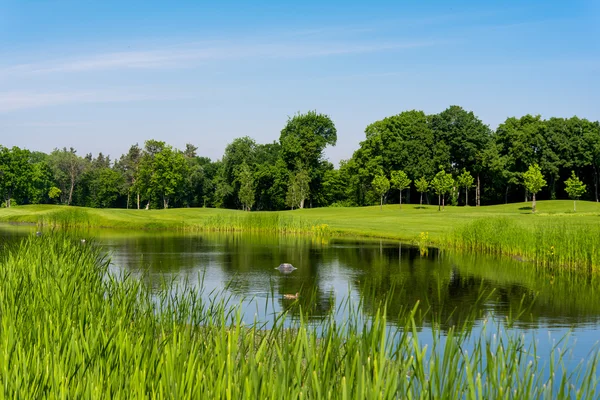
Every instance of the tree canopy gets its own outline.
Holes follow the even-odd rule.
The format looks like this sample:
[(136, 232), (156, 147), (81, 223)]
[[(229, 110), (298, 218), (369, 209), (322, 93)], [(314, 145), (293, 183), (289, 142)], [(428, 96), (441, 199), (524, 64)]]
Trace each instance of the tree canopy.
[[(15, 147), (0, 147), (0, 193), (3, 207), (25, 204), (56, 203), (91, 207), (154, 208), (179, 207), (218, 207), (258, 210), (278, 210), (304, 207), (381, 205), (387, 203), (429, 203), (431, 194), (437, 194), (440, 207), (444, 207), (448, 193), (452, 193), (453, 204), (491, 204), (528, 201), (530, 192), (537, 199), (566, 199), (599, 200), (600, 166), (600, 123), (577, 117), (544, 119), (534, 114), (507, 118), (493, 131), (471, 111), (453, 105), (435, 115), (416, 110), (408, 110), (369, 123), (364, 130), (364, 138), (352, 155), (337, 166), (326, 160), (324, 150), (337, 143), (338, 135), (334, 122), (328, 115), (312, 111), (292, 115), (279, 132), (279, 139), (270, 143), (258, 143), (252, 138), (242, 134), (227, 145), (221, 158), (214, 161), (202, 155), (202, 143), (188, 143), (180, 150), (161, 140), (148, 139), (143, 145), (133, 144), (125, 154), (112, 158), (101, 153), (80, 155), (75, 148), (55, 149), (48, 154)], [(575, 199), (573, 189), (578, 181), (584, 189)], [(395, 190), (382, 190), (384, 177)], [(532, 189), (528, 187), (537, 181), (545, 183)], [(537, 172), (533, 175), (529, 170), (535, 164)]]

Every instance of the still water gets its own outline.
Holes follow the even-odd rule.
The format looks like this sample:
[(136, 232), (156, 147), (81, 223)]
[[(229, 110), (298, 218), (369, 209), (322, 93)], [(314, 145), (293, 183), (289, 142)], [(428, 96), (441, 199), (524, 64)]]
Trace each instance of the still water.
[[(271, 236), (252, 234), (182, 234), (99, 230), (81, 233), (88, 241), (92, 238), (107, 251), (111, 259), (111, 271), (116, 274), (126, 273), (143, 280), (156, 290), (166, 281), (191, 285), (207, 300), (220, 296), (242, 305), (245, 320), (267, 321), (286, 308), (293, 318), (300, 308), (314, 321), (327, 317), (344, 318), (335, 312), (349, 303), (359, 304), (366, 315), (373, 312), (373, 293), (391, 297), (386, 314), (392, 326), (400, 313), (418, 302), (430, 312), (416, 321), (421, 332), (427, 332), (434, 320), (443, 331), (453, 324), (460, 323), (473, 311), (481, 317), (474, 329), (485, 319), (502, 322), (509, 318), (515, 321), (513, 329), (534, 339), (542, 353), (568, 333), (573, 347), (573, 362), (577, 363), (585, 359), (600, 337), (600, 293), (597, 277), (588, 275), (568, 275), (546, 270), (538, 270), (531, 265), (510, 259), (501, 259), (478, 255), (463, 255), (430, 249), (424, 254), (417, 248), (393, 241), (340, 238), (315, 238), (304, 236)], [(31, 227), (0, 226), (0, 240), (5, 243), (17, 241), (36, 230)], [(297, 269), (285, 275), (276, 269), (282, 263), (292, 263)], [(284, 297), (297, 293), (299, 298), (297, 303)]]

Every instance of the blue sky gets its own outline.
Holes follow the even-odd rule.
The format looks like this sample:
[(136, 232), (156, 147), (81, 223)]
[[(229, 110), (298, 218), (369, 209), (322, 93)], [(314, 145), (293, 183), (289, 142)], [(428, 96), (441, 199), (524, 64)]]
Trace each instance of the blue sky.
[(289, 115), (313, 109), (331, 116), (338, 129), (338, 145), (325, 151), (333, 163), (350, 157), (364, 136), (364, 129), (370, 122), (413, 108), (436, 114), (454, 103), (472, 111), (493, 128), (509, 116), (533, 115), (569, 117), (575, 115), (594, 120), (600, 120), (600, 1), (523, 1), (481, 2), (470, 1), (316, 2), (255, 1), (246, 3), (187, 1), (24, 1), (0, 0), (0, 144), (50, 152), (54, 147), (74, 146), (80, 154), (102, 152), (116, 158), (132, 145), (154, 137), (182, 149), (188, 141), (199, 147), (198, 154), (220, 159), (226, 145), (236, 137), (249, 136), (261, 143), (276, 141)]

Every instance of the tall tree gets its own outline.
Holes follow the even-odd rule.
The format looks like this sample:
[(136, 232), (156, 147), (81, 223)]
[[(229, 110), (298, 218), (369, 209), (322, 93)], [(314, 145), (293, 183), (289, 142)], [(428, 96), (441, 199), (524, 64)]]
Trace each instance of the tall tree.
[(540, 168), (536, 162), (528, 168), (530, 169), (523, 174), (523, 183), (527, 191), (532, 194), (532, 213), (535, 213), (536, 209), (536, 195), (545, 185), (546, 187), (546, 182), (543, 176)]
[(236, 179), (240, 182), (240, 187), (238, 195), (244, 210), (250, 211), (255, 201), (254, 179), (251, 171), (247, 164), (244, 163), (239, 169), (237, 175)]
[(574, 212), (576, 212), (576, 200), (580, 198), (586, 191), (586, 186), (576, 175), (574, 171), (571, 172), (571, 177), (565, 181), (565, 186), (566, 184), (565, 190), (568, 194), (570, 198), (574, 200)]
[[(526, 115), (520, 118), (509, 117), (504, 123), (499, 125), (495, 137), (501, 153), (505, 160), (505, 167), (509, 176), (509, 183), (513, 185), (520, 185), (523, 179), (523, 175), (531, 165), (535, 163), (542, 167), (541, 170), (555, 176), (557, 172), (555, 164), (555, 158), (547, 144), (546, 125), (540, 116)], [(527, 201), (527, 189), (525, 192), (525, 201)]]
[(136, 184), (144, 198), (151, 202), (164, 208), (168, 208), (172, 199), (184, 193), (183, 188), (184, 178), (188, 173), (186, 160), (182, 152), (175, 150), (163, 142), (152, 140), (145, 142), (145, 151), (140, 162), (139, 171), (139, 179)]
[(114, 167), (124, 175), (124, 183), (123, 188), (127, 195), (126, 208), (129, 208), (131, 194), (134, 193), (136, 197), (137, 210), (140, 208), (140, 196), (139, 185), (136, 185), (139, 175), (139, 168), (143, 153), (138, 144), (137, 143), (130, 147), (127, 154), (121, 156), (121, 157)]
[(308, 174), (309, 178), (309, 196), (320, 192), (322, 183), (322, 177), (324, 173), (323, 164), (323, 151), (327, 145), (335, 146), (337, 139), (337, 131), (333, 122), (330, 117), (324, 114), (320, 114), (315, 111), (310, 111), (304, 114), (298, 114), (288, 119), (286, 125), (282, 130), (280, 135), (281, 153), (282, 157), (291, 173), (296, 173), (301, 170), (305, 170)]
[(230, 186), (231, 190), (223, 191), (225, 196), (222, 200), (224, 208), (239, 208), (240, 204), (239, 200), (240, 182), (237, 178), (240, 169), (244, 163), (253, 173), (257, 160), (256, 153), (257, 149), (257, 145), (254, 140), (247, 136), (245, 137), (237, 138), (227, 145), (222, 161), (222, 169), (223, 179)]
[(30, 160), (30, 154), (29, 150), (14, 147), (10, 149), (0, 146), (0, 192), (2, 192), (6, 207), (10, 207), (13, 197), (17, 197), (22, 202), (28, 199), (33, 189), (32, 183), (33, 175), (33, 169)]
[(85, 160), (78, 156), (75, 149), (71, 147), (68, 151), (65, 147), (61, 150), (55, 149), (50, 155), (49, 160), (55, 179), (58, 184), (62, 194), (61, 196), (63, 203), (70, 205), (72, 201), (75, 187), (80, 179), (85, 167)]
[(304, 203), (309, 193), (309, 173), (305, 170), (301, 170), (295, 174), (292, 174), (288, 188), (286, 199), (286, 204), (292, 208), (296, 207), (300, 208), (304, 208)]
[(399, 199), (400, 208), (402, 208), (402, 191), (407, 188), (409, 188), (412, 181), (410, 180), (404, 171), (400, 170), (401, 171), (391, 171), (391, 186), (394, 188), (399, 190), (400, 194), (400, 201)]
[(480, 177), (483, 167), (481, 162), (484, 151), (491, 137), (491, 129), (475, 116), (473, 112), (467, 111), (458, 106), (453, 105), (439, 114), (432, 117), (432, 127), (438, 141), (446, 143), (449, 147), (450, 162), (456, 170), (466, 169), (475, 172), (477, 182), (476, 191), (476, 205), (480, 206), (480, 194), (481, 190)]

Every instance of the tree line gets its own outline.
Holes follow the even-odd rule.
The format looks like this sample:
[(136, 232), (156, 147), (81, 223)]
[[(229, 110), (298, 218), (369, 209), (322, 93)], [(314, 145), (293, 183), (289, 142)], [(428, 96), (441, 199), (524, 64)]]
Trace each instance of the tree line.
[[(401, 202), (465, 205), (493, 204), (527, 200), (534, 194), (539, 199), (567, 198), (567, 179), (578, 179), (584, 189), (578, 191), (578, 197), (597, 201), (600, 166), (600, 123), (576, 117), (543, 119), (539, 116), (509, 117), (493, 131), (472, 113), (457, 106), (452, 106), (438, 114), (428, 115), (421, 111), (406, 111), (370, 124), (365, 130), (366, 138), (350, 158), (341, 162), (338, 168), (324, 158), (323, 150), (337, 143), (337, 132), (331, 117), (314, 111), (289, 117), (277, 141), (261, 145), (248, 136), (235, 139), (227, 146), (221, 159), (214, 161), (198, 154), (198, 147), (188, 143), (184, 149), (176, 149), (162, 141), (148, 140), (142, 146), (132, 145), (127, 153), (114, 160), (104, 154), (79, 156), (74, 148), (56, 149), (49, 154), (14, 147), (7, 148), (0, 145), (0, 192), (5, 208), (17, 204), (61, 204), (96, 207), (146, 208), (191, 207), (217, 207), (250, 210), (275, 210), (329, 206), (357, 206)], [(525, 184), (528, 172), (535, 164), (544, 183), (535, 192)]]

